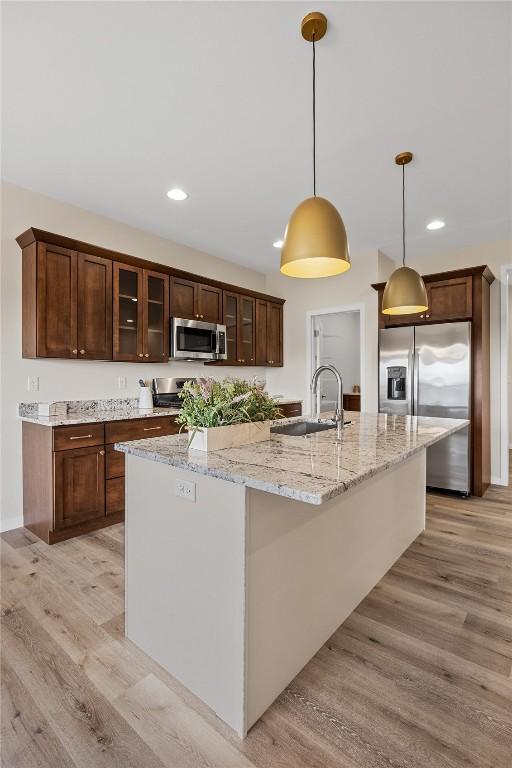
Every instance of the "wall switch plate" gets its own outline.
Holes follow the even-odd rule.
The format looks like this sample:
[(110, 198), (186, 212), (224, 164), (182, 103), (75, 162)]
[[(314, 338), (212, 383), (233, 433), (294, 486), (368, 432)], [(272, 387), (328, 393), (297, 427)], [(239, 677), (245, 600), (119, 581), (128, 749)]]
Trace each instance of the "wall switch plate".
[(118, 388), (122, 390), (127, 388), (127, 377), (125, 376), (119, 376), (118, 379)]
[(177, 480), (175, 483), (175, 495), (183, 498), (194, 503), (196, 499), (196, 486), (195, 482), (191, 482), (183, 480)]
[(27, 384), (27, 388), (28, 392), (35, 392), (39, 391), (39, 377), (37, 376), (28, 376)]

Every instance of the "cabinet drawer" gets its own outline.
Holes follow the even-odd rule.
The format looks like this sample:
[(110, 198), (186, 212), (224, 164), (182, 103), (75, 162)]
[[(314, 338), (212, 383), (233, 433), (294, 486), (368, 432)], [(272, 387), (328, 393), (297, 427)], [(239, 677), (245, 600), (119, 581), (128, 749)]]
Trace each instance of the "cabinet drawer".
[(106, 475), (107, 479), (124, 477), (125, 473), (125, 454), (115, 450), (111, 444), (106, 447)]
[(125, 477), (118, 477), (111, 479), (107, 479), (106, 484), (106, 515), (123, 512), (125, 507)]
[(179, 426), (176, 422), (174, 417), (162, 416), (164, 417), (156, 417), (107, 423), (105, 429), (105, 442), (109, 444), (117, 442), (136, 440), (145, 438), (175, 434), (179, 431)]
[(53, 430), (53, 450), (56, 451), (100, 445), (104, 443), (104, 424), (84, 424), (82, 425), (55, 427)]

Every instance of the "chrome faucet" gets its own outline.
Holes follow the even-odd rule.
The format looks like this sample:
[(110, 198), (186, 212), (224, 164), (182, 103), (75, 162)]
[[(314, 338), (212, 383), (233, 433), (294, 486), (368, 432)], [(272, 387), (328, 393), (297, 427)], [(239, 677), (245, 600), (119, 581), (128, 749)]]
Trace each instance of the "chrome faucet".
[[(337, 380), (338, 388), (338, 396), (334, 419), (336, 423), (337, 431), (337, 441), (341, 440), (344, 423), (343, 394), (343, 385), (342, 378), (338, 370), (332, 365), (320, 365), (315, 371), (312, 378), (311, 389), (312, 399), (316, 396), (319, 378), (322, 373), (327, 371), (333, 374)], [(317, 399), (316, 410), (316, 420), (320, 422), (320, 406)]]

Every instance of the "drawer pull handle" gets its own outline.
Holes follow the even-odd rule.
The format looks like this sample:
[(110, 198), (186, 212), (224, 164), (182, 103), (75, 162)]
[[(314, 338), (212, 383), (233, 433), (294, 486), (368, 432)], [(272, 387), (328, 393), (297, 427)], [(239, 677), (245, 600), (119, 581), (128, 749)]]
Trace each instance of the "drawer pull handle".
[(156, 426), (154, 427), (144, 428), (143, 431), (147, 431), (158, 430), (162, 428), (160, 426)]
[(69, 438), (70, 440), (83, 439), (91, 438), (94, 436), (91, 434), (87, 434), (89, 435), (75, 436), (70, 436)]

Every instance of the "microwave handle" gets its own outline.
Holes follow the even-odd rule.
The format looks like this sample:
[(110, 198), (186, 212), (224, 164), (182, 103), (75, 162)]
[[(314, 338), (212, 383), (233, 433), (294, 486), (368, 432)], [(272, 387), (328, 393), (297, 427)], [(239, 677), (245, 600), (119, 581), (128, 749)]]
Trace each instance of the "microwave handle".
[(214, 333), (215, 333), (216, 344), (215, 348), (215, 352), (216, 354), (220, 354), (220, 333), (217, 329)]

